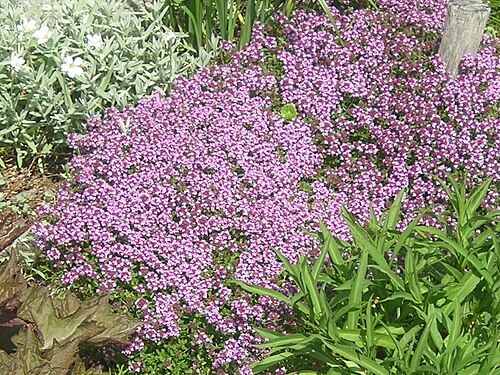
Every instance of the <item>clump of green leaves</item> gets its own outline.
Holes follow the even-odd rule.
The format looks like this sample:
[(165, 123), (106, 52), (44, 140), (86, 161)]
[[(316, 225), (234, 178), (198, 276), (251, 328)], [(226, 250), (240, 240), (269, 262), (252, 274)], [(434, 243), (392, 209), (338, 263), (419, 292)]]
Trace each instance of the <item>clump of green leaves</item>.
[(295, 106), (293, 103), (284, 104), (280, 111), (280, 114), (282, 118), (286, 121), (290, 121), (297, 117), (297, 111)]
[(121, 108), (156, 90), (168, 92), (174, 77), (180, 74), (187, 74), (209, 62), (211, 54), (204, 53), (195, 58), (183, 46), (182, 39), (185, 35), (173, 31), (162, 22), (164, 14), (158, 4), (144, 13), (136, 13), (119, 0), (96, 0), (92, 1), (76, 0), (62, 3), (54, 2), (42, 4), (31, 2), (20, 7), (16, 1), (11, 0), (0, 4), (0, 21), (3, 26), (0, 31), (0, 166), (13, 161), (20, 166), (35, 159), (42, 161), (44, 157), (52, 156), (65, 150), (66, 137), (68, 133), (82, 130), (88, 116), (101, 113), (104, 108), (113, 106)]
[(48, 288), (37, 285), (28, 287), (17, 264), (15, 253), (12, 252), (9, 261), (0, 266), (0, 373), (53, 375), (104, 374), (100, 369), (87, 369), (78, 354), (81, 345), (101, 345), (106, 344), (123, 345), (128, 343), (128, 337), (138, 325), (138, 321), (125, 316), (111, 313), (106, 295), (97, 296), (82, 302), (69, 292), (62, 298), (52, 297)]
[(213, 49), (213, 39), (216, 35), (224, 40), (238, 43), (240, 47), (248, 43), (251, 37), (252, 28), (255, 22), (265, 23), (275, 12), (280, 11), (289, 16), (298, 3), (296, 0), (212, 0), (205, 1), (190, 0), (176, 0), (163, 2), (165, 14), (164, 19), (166, 24), (172, 25), (175, 29), (188, 35), (187, 41), (196, 50), (202, 47), (209, 51)]
[(322, 251), (313, 264), (303, 257), (294, 265), (277, 252), (286, 273), (296, 284), (298, 292), (290, 297), (273, 290), (237, 282), (246, 290), (257, 294), (271, 296), (294, 308), (299, 325), (296, 333), (284, 334), (260, 328), (256, 330), (268, 340), (259, 347), (269, 349), (267, 358), (253, 365), (255, 373), (263, 372), (278, 364), (293, 364), (293, 358), (308, 357), (316, 364), (308, 373), (411, 374), (497, 374), (500, 368), (500, 270), (499, 211), (483, 213), (480, 205), (487, 192), (490, 180), (466, 192), (466, 182), (460, 183), (449, 177), (449, 187), (439, 180), (450, 201), (453, 210), (435, 215), (443, 223), (441, 227), (419, 225), (422, 215), (433, 213), (429, 211), (420, 214), (402, 231), (396, 230), (403, 191), (397, 197), (388, 211), (380, 218), (373, 217), (364, 225), (359, 224), (353, 216), (344, 209), (343, 216), (350, 228), (353, 242), (345, 242), (331, 235), (323, 223), (317, 237), (322, 241)]

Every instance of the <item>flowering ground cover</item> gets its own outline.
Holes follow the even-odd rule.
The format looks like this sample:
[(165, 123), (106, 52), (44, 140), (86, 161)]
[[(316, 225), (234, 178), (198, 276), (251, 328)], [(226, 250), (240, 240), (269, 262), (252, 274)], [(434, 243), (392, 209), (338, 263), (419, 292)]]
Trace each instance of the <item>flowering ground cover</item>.
[[(261, 354), (251, 345), (260, 341), (251, 326), (255, 324), (276, 328), (293, 321), (289, 309), (265, 297), (251, 297), (229, 281), (233, 279), (287, 291), (292, 287), (278, 277), (281, 267), (272, 249), (295, 261), (299, 254), (314, 255), (319, 249), (317, 242), (303, 230), (316, 231), (320, 218), (335, 236), (349, 240), (348, 228), (339, 215), (342, 204), (362, 221), (372, 211), (378, 215), (403, 187), (409, 191), (402, 203), (402, 228), (414, 217), (414, 210), (433, 204), (436, 213), (447, 209), (446, 194), (430, 176), (466, 171), (472, 184), (491, 178), (491, 188), (484, 202), (484, 209), (497, 208), (500, 159), (499, 125), (500, 83), (498, 39), (485, 35), (479, 55), (464, 58), (461, 74), (453, 81), (435, 53), (440, 29), (444, 21), (445, 1), (429, 0), (421, 2), (380, 0), (378, 10), (361, 9), (341, 14), (332, 8), (340, 33), (336, 33), (327, 17), (298, 9), (289, 19), (278, 15), (270, 28), (255, 26), (251, 43), (238, 52), (226, 43), (226, 63), (203, 68), (191, 78), (178, 78), (169, 97), (153, 94), (121, 112), (113, 109), (88, 121), (86, 134), (73, 136), (69, 141), (79, 153), (71, 161), (72, 178), (57, 195), (57, 204), (43, 209), (49, 221), (37, 224), (38, 244), (44, 248), (62, 282), (89, 292), (96, 290), (112, 292), (117, 309), (127, 309), (141, 317), (145, 323), (128, 351), (131, 369), (143, 373), (209, 371), (250, 373), (247, 366)], [(423, 217), (427, 223), (436, 224), (431, 217)]]

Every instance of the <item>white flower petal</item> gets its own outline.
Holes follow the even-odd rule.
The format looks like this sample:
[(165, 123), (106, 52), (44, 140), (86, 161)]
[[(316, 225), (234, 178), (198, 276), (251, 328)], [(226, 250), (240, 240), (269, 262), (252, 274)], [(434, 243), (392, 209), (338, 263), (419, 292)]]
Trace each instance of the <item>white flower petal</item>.
[(78, 75), (82, 75), (84, 72), (82, 68), (80, 67), (75, 67), (75, 74)]
[(25, 33), (33, 32), (37, 27), (36, 22), (35, 20), (29, 20), (24, 17), (21, 18), (22, 22), (22, 23), (17, 25), (17, 29)]

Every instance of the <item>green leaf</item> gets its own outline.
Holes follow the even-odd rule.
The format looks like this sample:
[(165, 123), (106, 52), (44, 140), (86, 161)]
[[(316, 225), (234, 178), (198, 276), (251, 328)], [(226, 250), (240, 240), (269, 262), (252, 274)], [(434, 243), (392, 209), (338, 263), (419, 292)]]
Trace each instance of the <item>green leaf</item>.
[(319, 292), (316, 283), (313, 279), (308, 268), (306, 261), (303, 261), (301, 269), (301, 279), (308, 297), (309, 297), (310, 303), (314, 316), (310, 317), (319, 322), (320, 315), (321, 317), (322, 312)]
[[(337, 331), (339, 338), (355, 343), (357, 346), (361, 347), (363, 344), (363, 336), (367, 334), (367, 330), (356, 329), (352, 330), (348, 329), (343, 329)], [(371, 335), (372, 337), (371, 344), (367, 341), (367, 347), (372, 348), (376, 346), (379, 346), (383, 348), (395, 349), (396, 347), (394, 343), (391, 339), (389, 335), (384, 334), (376, 332), (372, 328)]]
[(453, 303), (454, 310), (453, 315), (453, 320), (451, 326), (449, 330), (449, 335), (447, 339), (447, 346), (444, 352), (443, 351), (443, 356), (447, 356), (450, 364), (452, 359), (453, 353), (455, 349), (460, 343), (459, 339), (461, 331), (462, 323), (462, 310), (461, 306), (460, 301), (456, 300)]
[[(363, 291), (364, 285), (364, 281), (366, 277), (367, 266), (368, 262), (368, 252), (362, 248), (361, 258), (357, 272), (355, 280), (356, 280), (352, 287), (351, 292), (349, 296), (349, 306), (356, 306), (360, 304), (362, 300)], [(350, 311), (348, 314), (347, 329), (356, 329), (358, 324), (359, 314), (359, 310), (355, 311)]]
[(393, 249), (393, 255), (392, 253), (390, 264), (392, 264), (393, 260), (399, 253), (401, 249), (404, 245), (410, 236), (414, 231), (420, 220), (427, 211), (424, 211), (417, 215), (409, 224), (402, 233), (397, 236), (397, 242)]
[(282, 255), (278, 250), (273, 249), (276, 255), (281, 262), (282, 262), (283, 266), (288, 273), (292, 276), (296, 283), (299, 283), (300, 277), (300, 271), (298, 267), (290, 263), (287, 258)]
[(405, 290), (404, 283), (398, 275), (391, 270), (385, 258), (385, 254), (379, 251), (377, 247), (365, 229), (355, 221), (355, 218), (343, 206), (341, 209), (342, 215), (349, 227), (349, 230), (357, 246), (361, 249), (366, 249), (372, 258), (377, 264), (380, 270), (386, 274), (397, 288), (401, 290)]
[(280, 111), (280, 114), (285, 121), (290, 121), (296, 118), (297, 116), (297, 111), (295, 105), (292, 103), (288, 103), (283, 106)]
[(331, 343), (329, 340), (322, 340), (323, 342), (333, 353), (341, 356), (348, 360), (353, 362), (362, 368), (367, 370), (372, 373), (378, 375), (389, 375), (389, 373), (386, 369), (376, 362), (359, 353), (344, 345), (336, 344)]
[(425, 350), (428, 346), (428, 339), (429, 335), (435, 316), (431, 315), (428, 320), (423, 331), (422, 335), (421, 335), (414, 353), (413, 353), (410, 366), (411, 371), (415, 372), (419, 366), (421, 362), (423, 354)]
[(482, 280), (471, 272), (468, 272), (462, 279), (458, 285), (451, 287), (447, 288), (446, 294), (447, 298), (451, 301), (457, 301), (461, 303), (470, 295), (479, 283)]
[(480, 185), (473, 188), (467, 201), (465, 207), (467, 218), (472, 218), (474, 214), (480, 205), (487, 193), (488, 193), (488, 189), (492, 180), (488, 179)]
[[(374, 301), (373, 300), (373, 294), (372, 294), (369, 299), (370, 302), (367, 303), (366, 311), (365, 316), (365, 323), (366, 327), (365, 328), (366, 346), (369, 351), (373, 350), (374, 344), (374, 325), (372, 311), (372, 306), (371, 301)], [(390, 340), (386, 343), (393, 344)], [(388, 346), (383, 346), (386, 347)]]
[(255, 294), (269, 296), (275, 298), (284, 302), (291, 307), (291, 299), (283, 294), (272, 289), (259, 286), (255, 285), (250, 285), (238, 280), (234, 280), (230, 282), (238, 285), (249, 292)]
[(388, 297), (381, 301), (382, 302), (390, 301), (400, 299), (408, 301), (413, 303), (418, 304), (418, 302), (411, 293), (405, 292), (396, 292), (394, 293), (393, 293)]
[(319, 222), (321, 232), (323, 239), (323, 246), (328, 252), (331, 261), (336, 265), (343, 265), (344, 261), (341, 255), (341, 248), (339, 244), (322, 221)]
[(286, 349), (292, 345), (299, 344), (303, 342), (310, 337), (303, 334), (288, 334), (280, 337), (276, 337), (268, 340), (267, 342), (255, 345), (256, 347), (265, 348), (278, 348), (282, 347)]
[(400, 190), (391, 206), (390, 207), (384, 222), (384, 229), (389, 230), (394, 230), (398, 221), (399, 221), (400, 215), (400, 211), (401, 201), (404, 196), (405, 192), (405, 189), (401, 189), (403, 190)]
[(414, 252), (410, 251), (406, 253), (405, 262), (405, 280), (409, 287), (410, 291), (412, 295), (419, 305), (422, 303), (422, 291), (420, 290), (420, 286), (418, 278), (418, 271), (414, 259)]
[(327, 253), (327, 249), (324, 245), (318, 257), (314, 263), (311, 273), (311, 276), (314, 281), (317, 282), (321, 267), (322, 267)]
[(295, 356), (294, 353), (288, 352), (284, 352), (282, 353), (276, 354), (269, 357), (263, 360), (253, 364), (249, 366), (253, 371), (255, 375), (256, 374), (260, 373), (279, 363), (284, 360)]
[(260, 335), (264, 337), (269, 340), (270, 339), (272, 339), (282, 337), (285, 335), (279, 332), (278, 332), (263, 328), (254, 328), (255, 331)]
[(417, 226), (416, 230), (423, 233), (424, 237), (426, 232), (427, 233), (434, 235), (439, 238), (442, 242), (443, 247), (458, 258), (461, 256), (472, 265), (475, 270), (485, 278), (489, 285), (493, 285), (493, 280), (491, 276), (487, 271), (484, 264), (471, 252), (467, 250), (460, 244), (456, 242), (445, 234), (440, 230), (436, 228), (428, 226)]
[(241, 33), (240, 38), (240, 46), (247, 44), (250, 40), (251, 33), (253, 24), (256, 16), (255, 7), (255, 0), (248, 0), (246, 4), (246, 11), (244, 23)]
[[(323, 9), (326, 14), (332, 25), (336, 35), (340, 37), (340, 33), (334, 17), (329, 8), (325, 0), (318, 0), (319, 3)], [(342, 40), (340, 38), (339, 41), (340, 45), (342, 45), (344, 44)]]

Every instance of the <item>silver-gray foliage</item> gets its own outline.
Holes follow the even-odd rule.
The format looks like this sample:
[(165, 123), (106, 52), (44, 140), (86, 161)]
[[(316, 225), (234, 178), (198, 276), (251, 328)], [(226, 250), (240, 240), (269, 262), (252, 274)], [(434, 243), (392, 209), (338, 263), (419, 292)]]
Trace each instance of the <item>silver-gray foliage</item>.
[(183, 39), (184, 35), (174, 32), (162, 22), (162, 6), (151, 3), (151, 8), (143, 12), (133, 10), (122, 0), (74, 0), (62, 3), (21, 1), (9, 0), (0, 4), (0, 21), (3, 26), (0, 30), (0, 166), (10, 160), (17, 160), (18, 165), (24, 165), (26, 160), (41, 160), (46, 156), (64, 148), (66, 137), (68, 133), (82, 130), (88, 116), (101, 113), (108, 106), (121, 108), (156, 90), (168, 93), (175, 75), (190, 73), (209, 62), (212, 55), (201, 51), (196, 57), (188, 51)]

